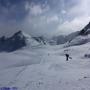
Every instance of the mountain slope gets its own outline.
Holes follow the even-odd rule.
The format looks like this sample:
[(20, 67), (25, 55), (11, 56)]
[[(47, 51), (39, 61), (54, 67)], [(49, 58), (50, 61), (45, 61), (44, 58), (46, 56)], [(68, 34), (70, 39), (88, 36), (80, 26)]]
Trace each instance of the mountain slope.
[[(9, 67), (3, 66), (3, 69), (0, 68), (0, 87), (11, 87), (9, 88), (15, 87), (19, 90), (90, 90), (90, 59), (83, 56), (86, 54), (90, 54), (89, 49), (90, 42), (86, 44), (80, 46), (76, 46), (67, 48), (63, 48), (56, 46), (53, 47), (49, 46), (45, 47), (47, 48), (34, 49), (21, 52), (15, 51), (17, 52), (9, 53), (0, 53), (0, 65), (1, 63), (1, 59), (5, 64), (5, 60), (10, 60), (9, 64), (11, 63), (11, 67), (10, 64)], [(72, 58), (72, 60), (70, 60), (67, 62), (66, 62), (64, 54), (65, 54), (64, 52), (66, 49)], [(4, 56), (5, 54), (6, 58)]]
[(4, 36), (0, 38), (0, 51), (8, 51), (9, 52), (14, 51), (23, 47), (27, 46), (27, 45), (31, 46), (35, 46), (39, 44), (38, 42), (34, 40), (31, 36), (26, 34), (21, 31), (16, 32), (13, 36), (12, 36), (8, 38), (7, 38)]
[(89, 36), (90, 32), (90, 21), (89, 24), (85, 26), (82, 30), (74, 32), (68, 35), (64, 36), (65, 35), (54, 36), (51, 41), (51, 43), (55, 43), (52, 45), (56, 45), (65, 44), (66, 42), (67, 46), (71, 46), (84, 44), (90, 42), (89, 38), (90, 40), (90, 34)]
[[(72, 46), (85, 44), (89, 42), (90, 42), (90, 23), (84, 27), (81, 31), (78, 31), (77, 35), (73, 38), (71, 38), (70, 42), (69, 40), (66, 46)], [(72, 36), (73, 36), (73, 35), (72, 34)]]
[(86, 35), (90, 34), (90, 21), (89, 24), (84, 27), (80, 32), (79, 35)]

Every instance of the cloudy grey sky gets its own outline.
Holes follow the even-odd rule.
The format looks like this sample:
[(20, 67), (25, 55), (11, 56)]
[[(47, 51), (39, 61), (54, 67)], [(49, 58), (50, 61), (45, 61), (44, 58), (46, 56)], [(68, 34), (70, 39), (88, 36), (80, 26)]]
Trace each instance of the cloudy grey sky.
[(23, 30), (23, 31), (32, 35), (45, 35), (62, 34), (68, 34), (68, 33), (76, 31), (82, 29), (90, 20), (90, 0), (0, 0), (0, 36), (5, 35), (3, 34), (10, 35), (19, 30)]

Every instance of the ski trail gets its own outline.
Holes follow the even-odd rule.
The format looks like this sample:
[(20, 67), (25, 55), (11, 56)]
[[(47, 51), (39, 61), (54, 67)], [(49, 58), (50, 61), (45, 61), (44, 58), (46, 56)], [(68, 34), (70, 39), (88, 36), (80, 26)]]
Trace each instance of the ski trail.
[(17, 83), (20, 76), (23, 75), (23, 74), (28, 67), (29, 66), (26, 66), (22, 67), (22, 69), (20, 71), (19, 70), (15, 76), (15, 78), (6, 85), (8, 86), (16, 85), (14, 84)]

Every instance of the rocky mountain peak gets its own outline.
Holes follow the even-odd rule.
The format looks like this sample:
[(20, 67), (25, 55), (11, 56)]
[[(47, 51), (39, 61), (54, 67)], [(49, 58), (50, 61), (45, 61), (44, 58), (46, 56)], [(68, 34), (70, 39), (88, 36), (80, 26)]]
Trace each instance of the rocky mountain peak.
[(82, 35), (86, 35), (90, 34), (90, 21), (80, 32), (79, 34)]

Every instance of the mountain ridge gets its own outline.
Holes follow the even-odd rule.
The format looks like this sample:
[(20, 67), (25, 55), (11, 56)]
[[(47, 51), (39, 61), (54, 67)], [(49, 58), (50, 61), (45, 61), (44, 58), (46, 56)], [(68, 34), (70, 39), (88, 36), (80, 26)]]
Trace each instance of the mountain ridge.
[(48, 39), (43, 36), (37, 36), (39, 37), (35, 36), (37, 37), (33, 36), (35, 37), (29, 35), (25, 33), (20, 30), (12, 35), (11, 37), (6, 37), (4, 36), (0, 37), (0, 52), (2, 51), (11, 52), (22, 48), (28, 45), (30, 47), (40, 45), (48, 45), (46, 44), (53, 45), (58, 45), (65, 44), (65, 42), (67, 46), (71, 46), (84, 44), (90, 42), (90, 34), (89, 36), (90, 32), (90, 21), (89, 24), (85, 26), (82, 30), (74, 32), (66, 36), (60, 35), (58, 36), (54, 36), (50, 39)]
[[(35, 41), (31, 36), (24, 33), (20, 30), (20, 31), (17, 32), (10, 37), (6, 38), (8, 37), (2, 36), (0, 39), (0, 51), (5, 51), (9, 52), (14, 51), (18, 49), (20, 49), (24, 47), (28, 44), (35, 43), (35, 44), (39, 43)], [(31, 39), (33, 40), (30, 40)]]

